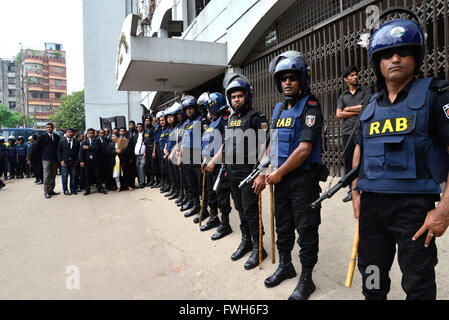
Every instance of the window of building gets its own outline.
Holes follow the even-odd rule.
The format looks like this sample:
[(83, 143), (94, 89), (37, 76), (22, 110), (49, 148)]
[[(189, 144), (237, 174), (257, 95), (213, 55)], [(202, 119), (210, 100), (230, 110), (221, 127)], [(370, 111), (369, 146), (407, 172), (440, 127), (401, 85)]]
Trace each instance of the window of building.
[(34, 77), (29, 77), (27, 78), (28, 84), (32, 85), (35, 84), (42, 84), (42, 78)]
[(51, 72), (58, 73), (64, 73), (65, 69), (61, 67), (51, 66), (50, 69)]
[(60, 87), (64, 86), (64, 84), (65, 86), (64, 81), (60, 80), (56, 80), (55, 78), (54, 83), (54, 85)]
[(16, 90), (14, 89), (8, 89), (8, 96), (10, 97), (14, 97), (16, 94)]
[(8, 84), (15, 84), (16, 82), (16, 78), (8, 78)]
[(9, 102), (9, 108), (11, 109), (15, 109), (16, 107), (16, 102)]
[(42, 73), (43, 66), (41, 64), (33, 63), (26, 63), (24, 67), (24, 69), (26, 72), (33, 73), (38, 73), (38, 74)]

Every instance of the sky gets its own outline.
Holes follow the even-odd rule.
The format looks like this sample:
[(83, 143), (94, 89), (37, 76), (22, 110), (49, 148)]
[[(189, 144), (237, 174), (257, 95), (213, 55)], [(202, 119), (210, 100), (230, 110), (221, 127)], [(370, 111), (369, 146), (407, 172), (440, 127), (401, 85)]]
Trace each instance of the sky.
[(40, 50), (44, 50), (44, 43), (61, 43), (66, 54), (67, 78), (67, 90), (69, 95), (72, 92), (84, 89), (83, 44), (83, 31), (82, 0), (0, 0), (0, 57), (5, 59), (15, 57), (20, 50), (20, 43), (22, 43), (22, 47)]

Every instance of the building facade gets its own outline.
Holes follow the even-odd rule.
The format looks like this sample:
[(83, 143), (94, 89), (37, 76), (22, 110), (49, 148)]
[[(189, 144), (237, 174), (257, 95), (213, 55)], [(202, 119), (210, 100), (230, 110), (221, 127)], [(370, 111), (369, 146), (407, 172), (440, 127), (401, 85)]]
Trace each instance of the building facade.
[(100, 128), (100, 118), (109, 118), (119, 116), (124, 116), (127, 122), (131, 120), (140, 121), (144, 110), (140, 103), (140, 92), (118, 92), (115, 83), (115, 70), (117, 51), (121, 28), (123, 21), (128, 14), (137, 13), (138, 9), (138, 0), (83, 0), (83, 31), (84, 65), (85, 105), (86, 128)]
[(4, 105), (14, 112), (23, 112), (22, 96), (21, 92), (21, 88), (20, 65), (15, 60), (5, 59), (0, 59), (0, 105)]
[(254, 88), (254, 106), (270, 117), (275, 103), (282, 99), (276, 89), (272, 76), (268, 70), (269, 62), (277, 55), (287, 50), (297, 50), (304, 54), (311, 68), (312, 92), (316, 94), (321, 103), (325, 117), (323, 137), (325, 153), (324, 160), (329, 167), (339, 168), (341, 164), (336, 162), (342, 151), (340, 130), (341, 122), (335, 116), (337, 101), (344, 88), (341, 72), (346, 65), (355, 64), (359, 66), (361, 84), (374, 87), (375, 76), (369, 65), (368, 52), (358, 44), (361, 34), (370, 32), (370, 25), (376, 13), (393, 6), (404, 6), (417, 14), (427, 35), (427, 54), (421, 75), (449, 79), (449, 0), (315, 0), (228, 0), (224, 1), (182, 0), (143, 0), (138, 15), (128, 16), (123, 24), (117, 57), (117, 88), (124, 91), (152, 91), (146, 103), (149, 109), (157, 109), (162, 106), (159, 97), (168, 93), (189, 93), (197, 96), (204, 91), (222, 91), (221, 82), (227, 72), (242, 72), (251, 80)]
[(24, 104), (23, 113), (27, 120), (33, 119), (37, 127), (44, 127), (50, 121), (49, 117), (59, 110), (62, 97), (67, 94), (66, 54), (61, 44), (49, 43), (45, 43), (45, 50), (22, 49), (21, 54), (21, 62), (22, 60), (21, 71), (24, 76), (22, 80), (24, 96)]

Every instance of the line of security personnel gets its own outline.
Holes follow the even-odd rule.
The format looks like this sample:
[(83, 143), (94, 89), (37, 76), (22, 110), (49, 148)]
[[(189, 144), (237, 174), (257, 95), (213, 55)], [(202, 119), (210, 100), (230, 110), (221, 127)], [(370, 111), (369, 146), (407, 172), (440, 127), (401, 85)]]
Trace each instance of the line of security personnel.
[(16, 138), (13, 136), (8, 137), (8, 142), (6, 145), (4, 137), (0, 137), (0, 176), (3, 175), (5, 179), (12, 179), (16, 178), (21, 179), (30, 174), (29, 158), (30, 150), (32, 142), (32, 136), (28, 141), (30, 145), (25, 145), (25, 140), (23, 136), (19, 136), (16, 142)]
[[(240, 219), (241, 241), (231, 258), (234, 262), (251, 253), (243, 266), (247, 271), (259, 265), (259, 231), (264, 229), (259, 224), (259, 194), (267, 183), (275, 184), (276, 222), (280, 263), (276, 272), (265, 281), (266, 287), (274, 287), (284, 280), (297, 276), (291, 261), (291, 254), (294, 244), (296, 228), (300, 236), (298, 242), (301, 248), (300, 258), (303, 269), (299, 282), (289, 299), (307, 299), (315, 289), (311, 275), (318, 258), (318, 227), (320, 223), (320, 208), (311, 210), (308, 204), (318, 197), (320, 192), (319, 184), (321, 163), (321, 132), (323, 119), (319, 102), (310, 92), (310, 73), (306, 60), (297, 52), (287, 52), (276, 59), (274, 74), (279, 91), (284, 93), (285, 101), (277, 104), (273, 114), (272, 127), (276, 129), (270, 134), (268, 122), (264, 114), (252, 107), (253, 92), (249, 80), (242, 75), (232, 74), (224, 80), (225, 96), (217, 92), (203, 95), (197, 100), (191, 96), (185, 96), (181, 102), (182, 112), (188, 119), (178, 128), (182, 128), (182, 139), (175, 135), (176, 121), (173, 116), (180, 106), (170, 106), (160, 118), (162, 132), (158, 147), (165, 152), (166, 159), (161, 161), (161, 173), (171, 172), (160, 192), (172, 191), (183, 211), (189, 210), (184, 217), (196, 215), (194, 222), (199, 221), (202, 175), (206, 171), (203, 219), (210, 218), (199, 230), (204, 231), (217, 228), (211, 239), (220, 239), (233, 232), (229, 222), (231, 195)], [(265, 154), (278, 169), (270, 175), (261, 174), (252, 184), (239, 185), (253, 170), (255, 165)], [(183, 174), (187, 186), (188, 202), (183, 206), (179, 194)], [(202, 99), (212, 121), (207, 120), (198, 104)], [(227, 172), (221, 177), (217, 192), (213, 188), (221, 170)], [(262, 245), (262, 260), (268, 256)], [(255, 137), (255, 144), (251, 145), (250, 136)], [(271, 137), (270, 148), (267, 149), (267, 141)], [(229, 115), (229, 105), (234, 113)], [(172, 173), (177, 171), (179, 179)]]

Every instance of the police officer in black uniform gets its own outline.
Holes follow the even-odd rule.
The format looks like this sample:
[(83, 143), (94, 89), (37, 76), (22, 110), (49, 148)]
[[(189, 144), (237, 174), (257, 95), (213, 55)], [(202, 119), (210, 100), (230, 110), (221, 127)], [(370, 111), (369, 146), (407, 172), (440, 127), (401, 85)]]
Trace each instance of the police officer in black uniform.
[[(220, 172), (220, 166), (216, 166), (217, 160), (223, 167), (222, 159), (215, 158), (222, 144), (223, 139), (225, 136), (225, 128), (228, 124), (229, 112), (225, 96), (218, 92), (214, 92), (209, 95), (205, 105), (212, 118), (212, 122), (207, 130), (204, 134), (202, 140), (202, 152), (203, 156), (206, 160), (207, 166), (207, 174), (206, 179), (208, 204), (210, 208), (210, 217), (206, 224), (199, 229), (204, 231), (217, 227), (217, 231), (211, 237), (212, 240), (218, 240), (231, 233), (232, 229), (229, 223), (229, 215), (231, 211), (230, 200), (230, 187), (229, 180), (223, 173), (217, 191), (212, 190)], [(218, 209), (220, 209), (221, 215), (221, 223), (218, 215)]]
[(175, 113), (177, 117), (178, 123), (176, 129), (176, 139), (177, 143), (173, 151), (174, 153), (172, 157), (172, 161), (177, 165), (179, 177), (180, 185), (180, 191), (178, 196), (175, 202), (178, 207), (184, 206), (188, 201), (188, 195), (187, 184), (185, 174), (185, 172), (182, 167), (180, 156), (181, 146), (185, 128), (187, 120), (186, 116), (182, 109), (182, 105), (179, 105)]
[(161, 132), (158, 145), (158, 155), (160, 171), (161, 179), (161, 184), (160, 193), (164, 193), (168, 192), (170, 188), (168, 172), (167, 164), (166, 159), (164, 153), (165, 146), (168, 135), (169, 128), (168, 124), (166, 120), (165, 112), (161, 112), (159, 119), (161, 127)]
[(154, 188), (160, 188), (161, 186), (161, 180), (160, 161), (159, 156), (160, 158), (159, 147), (160, 137), (163, 129), (162, 125), (160, 123), (160, 119), (163, 114), (163, 111), (158, 111), (155, 115), (153, 119), (156, 125), (154, 135), (154, 137), (153, 152), (151, 157), (152, 161), (152, 165), (153, 173), (155, 177), (155, 183), (151, 186), (152, 190)]
[[(234, 261), (243, 257), (246, 253), (251, 252), (250, 256), (244, 265), (245, 270), (249, 270), (254, 268), (258, 265), (259, 259), (259, 230), (258, 207), (258, 192), (253, 189), (251, 185), (247, 184), (243, 185), (241, 189), (239, 187), (240, 182), (248, 176), (252, 171), (254, 167), (254, 163), (259, 157), (259, 152), (264, 152), (265, 145), (261, 146), (263, 143), (258, 141), (258, 130), (268, 130), (268, 122), (264, 114), (252, 108), (252, 87), (246, 77), (236, 74), (229, 74), (224, 81), (224, 86), (226, 89), (226, 97), (234, 112), (230, 117), (228, 122), (226, 140), (226, 145), (232, 144), (230, 147), (225, 146), (225, 154), (229, 149), (233, 154), (226, 154), (227, 172), (231, 186), (231, 193), (235, 207), (239, 214), (242, 237), (242, 241), (236, 251), (232, 254), (231, 259)], [(249, 145), (247, 137), (253, 133), (256, 138), (256, 145)], [(263, 247), (262, 258), (265, 259), (268, 255)], [(228, 132), (232, 132), (233, 137), (228, 137)], [(243, 164), (239, 159), (242, 155)]]
[[(201, 152), (201, 138), (204, 132), (209, 127), (209, 122), (201, 113), (197, 101), (193, 96), (188, 95), (183, 97), (181, 102), (182, 108), (188, 119), (182, 140), (181, 157), (181, 161), (184, 166), (189, 196), (192, 203), (192, 207), (190, 211), (184, 214), (185, 218), (195, 215), (197, 215), (192, 222), (198, 223), (201, 209), (200, 198), (202, 183)], [(210, 216), (206, 207), (201, 218), (205, 219)]]
[(156, 183), (156, 179), (154, 174), (152, 157), (154, 144), (155, 129), (152, 123), (153, 119), (151, 115), (145, 115), (144, 120), (144, 134), (145, 156), (145, 170), (147, 178), (147, 182), (146, 187), (152, 187)]
[[(419, 24), (411, 19), (396, 19), (383, 24), (371, 34), (369, 49), (370, 61), (377, 77), (378, 92), (373, 96), (360, 117), (361, 127), (354, 155), (354, 164), (359, 164), (359, 178), (353, 184), (353, 204), (355, 217), (359, 219), (359, 233), (358, 268), (362, 275), (362, 292), (367, 300), (386, 300), (390, 287), (389, 272), (398, 246), (398, 261), (402, 274), (402, 287), (409, 299), (436, 299), (435, 267), (437, 263), (437, 250), (434, 238), (443, 235), (449, 224), (449, 193), (447, 188), (437, 208), (434, 203), (440, 199), (440, 183), (448, 180), (449, 162), (449, 94), (447, 90), (449, 82), (433, 79), (417, 79), (414, 75), (418, 73), (425, 57), (425, 36)], [(370, 281), (370, 276), (376, 276), (379, 280), (377, 285)]]
[[(274, 71), (274, 77), (278, 91), (284, 94), (285, 101), (278, 103), (274, 109), (270, 142), (270, 163), (276, 170), (265, 177), (267, 184), (274, 184), (275, 210), (277, 241), (277, 247), (279, 251), (279, 265), (275, 273), (265, 280), (265, 285), (270, 288), (279, 285), (283, 280), (295, 277), (296, 272), (291, 261), (291, 252), (294, 246), (295, 236), (295, 228), (299, 235), (298, 242), (300, 249), (299, 255), (302, 268), (302, 272), (298, 283), (289, 300), (306, 300), (316, 290), (312, 277), (312, 271), (318, 259), (318, 245), (319, 241), (318, 230), (320, 222), (320, 208), (312, 209), (308, 204), (318, 197), (321, 190), (319, 186), (319, 178), (322, 152), (321, 137), (323, 118), (320, 105), (317, 99), (310, 91), (310, 72), (307, 62), (301, 53), (294, 51), (287, 51), (274, 59), (270, 65), (270, 71)], [(256, 189), (264, 187), (264, 178), (261, 174), (254, 183)]]
[(4, 137), (0, 137), (0, 178), (3, 174), (6, 181), (7, 177), (8, 179), (7, 172), (7, 151)]

